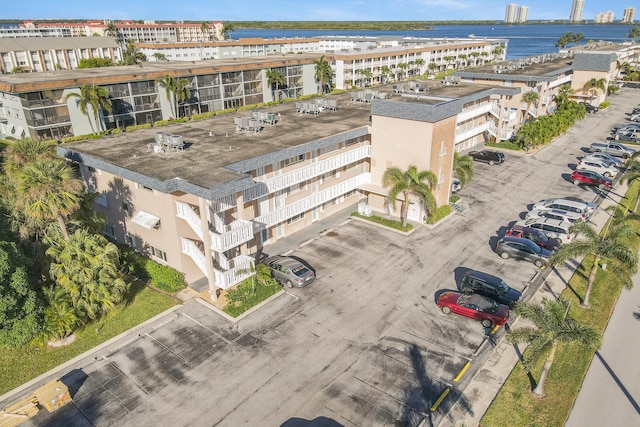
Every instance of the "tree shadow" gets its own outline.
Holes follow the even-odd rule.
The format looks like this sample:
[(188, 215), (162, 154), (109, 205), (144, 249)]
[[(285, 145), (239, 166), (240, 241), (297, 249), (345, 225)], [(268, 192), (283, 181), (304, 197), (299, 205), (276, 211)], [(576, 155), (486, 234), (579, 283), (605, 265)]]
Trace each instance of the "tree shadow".
[(519, 360), (523, 365), (526, 374), (530, 384), (530, 390), (534, 390), (537, 386), (537, 382), (533, 376), (531, 372), (524, 367), (524, 356), (522, 352), (520, 350), (518, 345), (513, 343), (513, 347), (517, 355)]
[(622, 392), (629, 401), (632, 406), (639, 415), (640, 413), (640, 405), (636, 401), (631, 394), (608, 364), (604, 359), (599, 351), (596, 351), (595, 355), (600, 361), (604, 367), (618, 386)]

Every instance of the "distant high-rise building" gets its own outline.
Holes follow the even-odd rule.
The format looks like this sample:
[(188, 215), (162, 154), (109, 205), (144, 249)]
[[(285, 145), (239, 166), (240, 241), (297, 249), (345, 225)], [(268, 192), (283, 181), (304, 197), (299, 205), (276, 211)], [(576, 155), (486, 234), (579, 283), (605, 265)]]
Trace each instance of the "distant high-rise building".
[(614, 20), (614, 12), (612, 11), (608, 11), (604, 12), (600, 12), (595, 15), (594, 23), (612, 23)]
[(575, 22), (583, 20), (582, 19), (582, 15), (584, 4), (584, 0), (573, 0), (573, 2), (570, 16), (569, 21)]
[(630, 23), (634, 21), (635, 15), (635, 8), (631, 7), (629, 7), (624, 9), (623, 18), (622, 17), (622, 22), (626, 23)]
[(516, 22), (517, 4), (513, 3), (511, 3), (506, 6), (505, 21), (505, 23), (511, 23)]
[(526, 22), (527, 21), (528, 11), (528, 6), (519, 6), (517, 12), (517, 16), (516, 21), (520, 23)]

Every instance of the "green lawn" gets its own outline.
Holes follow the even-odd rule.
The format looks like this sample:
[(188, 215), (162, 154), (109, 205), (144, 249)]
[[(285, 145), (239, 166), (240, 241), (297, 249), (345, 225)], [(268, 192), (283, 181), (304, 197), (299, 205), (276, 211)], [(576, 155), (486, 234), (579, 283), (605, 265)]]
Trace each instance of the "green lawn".
[(0, 394), (4, 393), (79, 355), (158, 314), (179, 303), (175, 298), (145, 288), (138, 292), (129, 304), (116, 309), (105, 318), (87, 326), (84, 330), (76, 331), (76, 341), (65, 347), (55, 348), (49, 348), (45, 346), (33, 346), (17, 349), (8, 349), (0, 348)]
[[(513, 370), (480, 422), (481, 426), (560, 426), (564, 425), (570, 413), (594, 354), (595, 353), (578, 344), (567, 345), (560, 343), (555, 361), (545, 384), (546, 399), (536, 399), (530, 393), (541, 372), (543, 360), (533, 369), (529, 377), (519, 362)], [(621, 291), (622, 287), (618, 280), (608, 271), (599, 270), (590, 298), (592, 309), (583, 309), (577, 306), (581, 300), (577, 297), (585, 294), (588, 274), (593, 264), (593, 257), (586, 257), (581, 265), (569, 281), (569, 285), (563, 292), (561, 296), (572, 301), (570, 312), (574, 318), (591, 326), (603, 334)], [(622, 200), (632, 208), (640, 183), (634, 183), (626, 195), (633, 195), (632, 201)], [(628, 244), (637, 249), (640, 245), (638, 235)], [(635, 230), (640, 231), (640, 222), (634, 221)]]

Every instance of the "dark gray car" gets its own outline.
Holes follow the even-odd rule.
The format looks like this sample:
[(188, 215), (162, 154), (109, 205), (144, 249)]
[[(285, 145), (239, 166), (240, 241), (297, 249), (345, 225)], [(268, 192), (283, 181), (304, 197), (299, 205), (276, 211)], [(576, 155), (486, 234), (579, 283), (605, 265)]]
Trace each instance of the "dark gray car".
[(265, 264), (270, 268), (273, 278), (277, 280), (280, 284), (285, 285), (290, 288), (294, 286), (300, 287), (304, 287), (312, 283), (315, 279), (315, 272), (304, 263), (295, 258), (288, 256), (275, 256), (266, 260)]
[(492, 299), (501, 304), (508, 305), (511, 309), (522, 296), (521, 292), (509, 287), (503, 280), (498, 277), (489, 274), (474, 270), (469, 270), (464, 276), (459, 286), (459, 290), (464, 293), (476, 293)]
[(532, 262), (538, 267), (544, 267), (549, 263), (549, 259), (552, 254), (552, 251), (540, 247), (530, 240), (519, 238), (506, 236), (498, 241), (496, 251), (504, 259), (513, 258), (519, 260), (524, 260)]

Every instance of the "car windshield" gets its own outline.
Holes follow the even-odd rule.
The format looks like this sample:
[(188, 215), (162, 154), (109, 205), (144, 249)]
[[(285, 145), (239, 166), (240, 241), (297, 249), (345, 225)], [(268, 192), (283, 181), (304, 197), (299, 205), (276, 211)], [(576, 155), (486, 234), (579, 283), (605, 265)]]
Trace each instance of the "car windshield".
[(508, 292), (509, 288), (507, 284), (503, 281), (500, 281), (499, 285), (497, 287), (499, 291), (500, 292), (504, 292), (504, 293)]
[(304, 265), (300, 265), (293, 268), (292, 267), (292, 272), (297, 276), (303, 276), (309, 272), (309, 271)]

